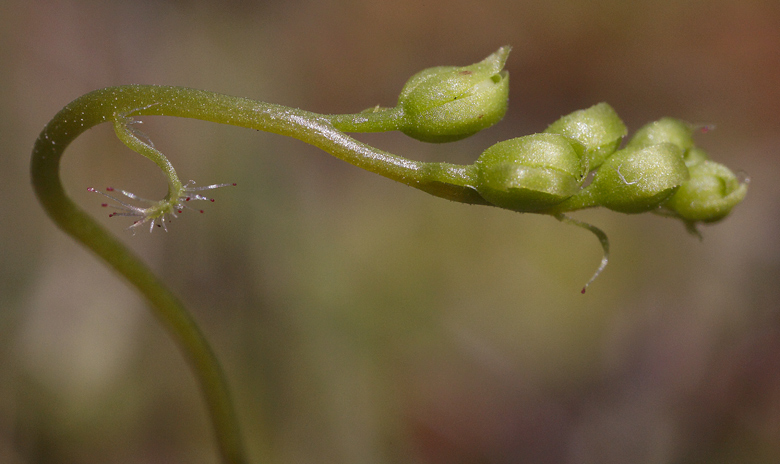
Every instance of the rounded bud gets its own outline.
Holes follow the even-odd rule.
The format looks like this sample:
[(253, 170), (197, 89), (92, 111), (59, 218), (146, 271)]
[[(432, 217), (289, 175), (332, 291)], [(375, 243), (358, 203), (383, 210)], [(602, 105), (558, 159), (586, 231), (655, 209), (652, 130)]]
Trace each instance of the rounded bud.
[(688, 170), (685, 166), (680, 148), (669, 143), (663, 143), (640, 149), (627, 148), (617, 152), (606, 160), (597, 170), (591, 183), (585, 190), (594, 197), (598, 204), (612, 210), (625, 213), (640, 213), (654, 209), (665, 202), (689, 177)]
[(626, 148), (633, 148), (638, 149), (661, 143), (670, 143), (682, 149), (684, 162), (688, 168), (709, 159), (705, 151), (695, 146), (693, 140), (693, 134), (697, 126), (691, 124), (684, 121), (672, 118), (664, 118), (648, 124), (642, 127), (632, 138), (628, 143)]
[(567, 138), (556, 134), (534, 134), (497, 143), (484, 151), (475, 164), (478, 183), (476, 189), (483, 198), (496, 206), (520, 212), (530, 212), (544, 210), (565, 200), (579, 191), (583, 178), (583, 169), (579, 156)]
[(625, 147), (639, 149), (663, 143), (669, 143), (678, 147), (683, 154), (694, 146), (693, 139), (693, 126), (686, 122), (676, 119), (667, 117), (651, 123), (647, 124), (638, 130)]
[(736, 175), (724, 165), (709, 160), (705, 160), (689, 167), (690, 179), (682, 185), (664, 206), (686, 222), (714, 222), (724, 218), (738, 204), (743, 200), (747, 192), (747, 183), (739, 181)]
[(435, 67), (424, 70), (412, 76), (403, 88), (399, 97), (398, 106), (403, 114), (400, 130), (410, 137), (427, 142), (448, 142), (463, 139), (500, 121), (506, 112), (508, 104), (509, 79), (507, 71), (502, 71), (511, 47), (505, 46), (478, 63), (464, 67)]
[(595, 169), (602, 164), (607, 157), (616, 151), (623, 138), (627, 133), (627, 128), (612, 107), (606, 103), (599, 103), (587, 109), (576, 111), (559, 119), (548, 127), (544, 132), (559, 134), (570, 138), (574, 147), (580, 154), (583, 163), (589, 171)]

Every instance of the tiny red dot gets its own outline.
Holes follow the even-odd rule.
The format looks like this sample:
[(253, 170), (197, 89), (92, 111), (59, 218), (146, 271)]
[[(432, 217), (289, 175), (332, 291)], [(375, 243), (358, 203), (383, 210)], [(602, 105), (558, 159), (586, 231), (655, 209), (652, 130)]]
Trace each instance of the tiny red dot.
[(112, 187), (107, 187), (106, 190), (110, 192), (114, 191), (114, 188)]
[(199, 210), (201, 214), (204, 213), (204, 210)]
[(182, 213), (182, 210), (178, 210), (178, 213)]
[(214, 199), (210, 199), (211, 202), (214, 202), (216, 200)]
[(235, 183), (233, 183), (232, 186), (237, 186), (237, 184)]
[(586, 292), (586, 288), (584, 288), (581, 290), (581, 294), (585, 294)]
[(190, 197), (186, 197), (185, 201), (190, 201), (191, 198)]
[(106, 207), (109, 205), (106, 203), (102, 203), (101, 205), (102, 207)]

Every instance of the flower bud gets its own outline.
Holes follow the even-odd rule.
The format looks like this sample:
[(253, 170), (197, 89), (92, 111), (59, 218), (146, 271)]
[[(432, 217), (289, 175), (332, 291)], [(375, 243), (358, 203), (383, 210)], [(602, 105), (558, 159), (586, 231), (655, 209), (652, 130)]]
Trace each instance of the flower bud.
[(686, 122), (676, 119), (667, 117), (648, 124), (638, 130), (625, 147), (639, 149), (663, 143), (670, 143), (680, 148), (682, 154), (693, 148), (693, 126)]
[(556, 134), (534, 134), (497, 143), (484, 151), (475, 164), (478, 182), (476, 189), (483, 198), (496, 206), (520, 212), (531, 212), (546, 209), (563, 201), (579, 191), (583, 177), (583, 169), (579, 156), (567, 138)]
[(688, 168), (703, 161), (708, 159), (707, 153), (695, 146), (693, 142), (693, 133), (696, 127), (684, 121), (671, 118), (663, 118), (663, 119), (650, 123), (642, 127), (627, 144), (627, 148), (644, 148), (655, 144), (664, 143), (670, 143), (677, 146), (682, 150), (685, 163)]
[(602, 164), (607, 157), (616, 151), (623, 138), (627, 133), (627, 128), (612, 107), (605, 103), (599, 103), (589, 108), (577, 111), (562, 117), (547, 128), (544, 132), (559, 134), (570, 138), (574, 147), (580, 154), (583, 165), (587, 167), (588, 171), (595, 169)]
[(585, 190), (594, 197), (598, 204), (612, 210), (625, 213), (639, 213), (651, 210), (662, 204), (689, 178), (688, 170), (684, 164), (680, 147), (667, 143), (663, 143), (640, 149), (627, 148), (617, 152), (606, 160), (597, 170), (591, 183)]
[(744, 199), (747, 191), (747, 182), (741, 182), (733, 172), (723, 165), (709, 160), (704, 160), (690, 167), (690, 177), (669, 200), (664, 206), (667, 209), (673, 211), (675, 215), (688, 222), (715, 222), (725, 217), (738, 204)]
[(422, 141), (431, 142), (449, 142), (465, 138), (500, 121), (507, 110), (509, 85), (507, 71), (502, 71), (511, 47), (505, 46), (478, 63), (464, 67), (435, 67), (424, 70), (411, 77), (402, 90), (397, 103), (403, 114), (400, 130), (409, 136)]

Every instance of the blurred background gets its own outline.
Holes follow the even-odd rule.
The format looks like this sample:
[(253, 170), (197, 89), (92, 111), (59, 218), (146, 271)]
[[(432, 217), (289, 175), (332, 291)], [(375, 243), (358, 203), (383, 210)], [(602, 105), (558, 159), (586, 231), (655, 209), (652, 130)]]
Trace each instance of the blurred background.
[(596, 209), (575, 215), (606, 230), (612, 242), (612, 263), (584, 296), (579, 291), (599, 263), (602, 251), (592, 235), (549, 218), (447, 202), (352, 167), (298, 141), (249, 130), (173, 118), (146, 117), (143, 129), (172, 160), (182, 178), (202, 183), (237, 182), (239, 188), (216, 191), (205, 215), (185, 214), (164, 233), (127, 233), (128, 220), (109, 217), (86, 187), (116, 186), (153, 199), (165, 195), (165, 182), (153, 164), (125, 148), (106, 125), (88, 131), (68, 149), (61, 170), (72, 196), (137, 251), (190, 307), (225, 365), (254, 463), (780, 463), (780, 103), (780, 4), (776, 0), (502, 1), (351, 1), (82, 1), (0, 0), (0, 196), (0, 463), (216, 463), (218, 455), (198, 388), (180, 353), (150, 315), (143, 301), (89, 252), (58, 231), (36, 203), (28, 178), (29, 153), (42, 126), (66, 103), (96, 88), (133, 83), (189, 86), (327, 113), (355, 112), (374, 105), (392, 106), (407, 77), (428, 66), (473, 64), (504, 44), (512, 45), (510, 109), (502, 123), (467, 140), (447, 145), (427, 145), (394, 133), (356, 137), (394, 153), (421, 160), (469, 163), (494, 142), (542, 130), (561, 115), (607, 100), (632, 130), (666, 115), (718, 127), (696, 140), (714, 159), (751, 176), (749, 196), (724, 222), (704, 229), (702, 242), (687, 233), (679, 222), (651, 215), (631, 216)]

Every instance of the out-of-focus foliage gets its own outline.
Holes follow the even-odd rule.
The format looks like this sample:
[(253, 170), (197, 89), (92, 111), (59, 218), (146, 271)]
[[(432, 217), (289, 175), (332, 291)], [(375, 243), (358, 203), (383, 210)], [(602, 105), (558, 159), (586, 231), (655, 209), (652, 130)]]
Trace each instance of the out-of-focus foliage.
[[(718, 126), (696, 140), (712, 157), (751, 176), (751, 191), (745, 202), (722, 224), (702, 228), (704, 241), (695, 240), (675, 221), (596, 211), (576, 215), (602, 226), (613, 242), (612, 264), (584, 297), (578, 293), (601, 253), (590, 235), (547, 218), (449, 203), (353, 168), (299, 142), (271, 135), (191, 121), (146, 117), (143, 129), (177, 166), (183, 179), (240, 184), (220, 194), (204, 215), (184, 215), (163, 234), (132, 236), (106, 217), (106, 223), (144, 256), (190, 305), (222, 358), (236, 395), (251, 455), (259, 462), (589, 463), (660, 462), (778, 462), (780, 458), (780, 246), (779, 185), (780, 7), (776, 1), (503, 2), (379, 2), (190, 2), (0, 1), (0, 107), (2, 219), (0, 245), (0, 463), (215, 462), (213, 442), (194, 380), (174, 347), (147, 314), (142, 301), (87, 253), (56, 231), (34, 201), (27, 174), (31, 144), (47, 120), (71, 99), (99, 87), (132, 83), (185, 85), (323, 112), (354, 112), (373, 105), (392, 106), (406, 78), (429, 66), (472, 63), (504, 43), (512, 46), (509, 112), (501, 123), (465, 141), (432, 147), (393, 133), (358, 137), (414, 159), (469, 163), (494, 142), (542, 130), (563, 114), (606, 100), (633, 130), (664, 115)], [(123, 148), (107, 126), (94, 129), (71, 146), (62, 165), (67, 187), (83, 205), (105, 216), (87, 187), (113, 185), (150, 197), (163, 197), (166, 185), (149, 162)]]

